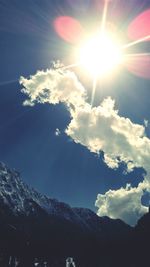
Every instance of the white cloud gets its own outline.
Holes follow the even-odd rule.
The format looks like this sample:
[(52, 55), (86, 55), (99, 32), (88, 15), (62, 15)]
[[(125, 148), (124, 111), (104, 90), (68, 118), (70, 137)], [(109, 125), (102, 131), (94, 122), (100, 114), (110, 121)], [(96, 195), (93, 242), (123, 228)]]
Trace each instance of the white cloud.
[(44, 71), (39, 71), (34, 75), (27, 79), (23, 77), (20, 78), (20, 83), (25, 87), (21, 90), (30, 97), (30, 101), (25, 101), (25, 104), (30, 103), (38, 102), (43, 103), (47, 102), (53, 104), (58, 104), (59, 102), (63, 102), (70, 106), (70, 105), (77, 106), (83, 104), (85, 92), (85, 90), (81, 83), (78, 80), (76, 76), (73, 72), (69, 71), (57, 66), (57, 69), (52, 69)]
[(109, 216), (109, 217), (114, 219), (119, 218), (131, 225), (135, 225), (137, 221), (141, 216), (147, 212), (148, 212), (148, 208), (146, 207), (141, 204), (141, 198), (143, 194), (143, 191), (140, 185), (136, 188), (133, 188), (129, 185), (127, 185), (126, 188), (121, 188), (117, 190), (110, 190), (103, 195), (104, 194), (98, 194), (97, 199), (95, 204), (98, 208), (98, 215), (101, 216)]
[(56, 127), (55, 134), (57, 136), (59, 136), (61, 133), (61, 131), (57, 128)]
[[(63, 68), (56, 68), (44, 71), (39, 71), (28, 79), (21, 77), (20, 82), (25, 88), (21, 90), (28, 95), (29, 99), (25, 101), (25, 104), (34, 104), (35, 102), (55, 104), (62, 102), (66, 105), (70, 112), (71, 120), (66, 130), (66, 134), (74, 140), (75, 142), (87, 147), (91, 152), (96, 153), (104, 152), (104, 162), (111, 168), (117, 168), (122, 160), (127, 164), (127, 171), (132, 171), (134, 167), (143, 167), (147, 172), (144, 183), (139, 185), (137, 188), (121, 188), (115, 191), (110, 190), (103, 195), (99, 193), (96, 203), (99, 215), (107, 215), (113, 218), (121, 218), (130, 223), (135, 223), (140, 216), (147, 211), (147, 208), (141, 205), (141, 197), (145, 188), (149, 189), (150, 179), (150, 140), (145, 133), (145, 126), (133, 123), (129, 118), (121, 117), (115, 107), (115, 102), (109, 97), (105, 99), (98, 107), (92, 107), (86, 100), (86, 94), (83, 86), (74, 73)], [(59, 131), (56, 131), (56, 136)]]
[(32, 106), (30, 107), (34, 106), (34, 104), (31, 100), (30, 102), (30, 99), (28, 99), (23, 102), (23, 106)]
[(145, 119), (144, 120), (144, 126), (147, 128), (149, 124), (149, 121)]
[(74, 113), (71, 121), (67, 128), (66, 133), (73, 138), (76, 143), (80, 143), (88, 148), (92, 152), (98, 153), (101, 151), (105, 152), (104, 157), (105, 163), (111, 168), (117, 168), (120, 161), (124, 161), (127, 165), (128, 171), (130, 171), (135, 167), (144, 167), (149, 173), (150, 169), (150, 162), (149, 158), (150, 154), (150, 140), (145, 135), (145, 130), (144, 126), (132, 123), (130, 119), (122, 117), (118, 115), (118, 111), (114, 107), (114, 102), (111, 98), (107, 98), (97, 107), (92, 107), (86, 103), (82, 106), (76, 109)]

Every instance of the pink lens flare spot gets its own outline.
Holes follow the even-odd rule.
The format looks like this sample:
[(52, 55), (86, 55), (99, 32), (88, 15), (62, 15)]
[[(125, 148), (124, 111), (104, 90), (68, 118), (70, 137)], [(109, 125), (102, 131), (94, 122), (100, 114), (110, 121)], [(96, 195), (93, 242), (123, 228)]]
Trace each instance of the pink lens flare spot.
[(125, 65), (129, 71), (137, 76), (144, 77), (142, 78), (150, 79), (150, 55), (136, 55), (138, 56), (134, 56), (126, 61)]
[[(135, 40), (143, 38), (150, 35), (150, 9), (148, 9), (136, 17), (131, 23), (128, 28), (128, 36), (133, 40)], [(147, 41), (150, 41), (150, 38), (148, 38)]]
[(56, 18), (54, 21), (54, 27), (57, 34), (64, 40), (70, 43), (75, 44), (81, 41), (84, 37), (84, 31), (79, 21), (71, 17), (67, 16), (63, 16)]

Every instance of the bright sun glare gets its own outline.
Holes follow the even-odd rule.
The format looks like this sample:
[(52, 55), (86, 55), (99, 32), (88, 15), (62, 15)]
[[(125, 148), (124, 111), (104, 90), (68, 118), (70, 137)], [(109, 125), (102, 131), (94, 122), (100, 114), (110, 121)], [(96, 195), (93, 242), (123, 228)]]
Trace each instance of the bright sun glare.
[[(120, 31), (116, 31), (116, 27), (113, 23), (109, 22), (109, 5), (110, 1), (105, 0), (101, 2), (105, 3), (104, 4), (100, 20), (97, 26), (95, 24), (95, 32), (92, 34), (85, 32), (81, 24), (76, 19), (66, 16), (61, 16), (57, 18), (54, 22), (54, 26), (57, 32), (61, 38), (68, 42), (75, 45), (73, 48), (73, 53), (70, 58), (74, 60), (74, 63), (63, 67), (63, 69), (69, 69), (78, 67), (80, 69), (81, 75), (84, 73), (89, 75), (92, 81), (92, 85), (91, 106), (93, 105), (97, 88), (99, 81), (108, 77), (108, 79), (122, 66), (127, 68), (130, 72), (138, 76), (144, 77), (149, 79), (150, 77), (149, 67), (150, 63), (150, 53), (134, 53), (128, 52), (128, 48), (132, 47), (136, 45), (150, 40), (150, 34), (148, 24), (149, 24), (150, 10), (146, 10), (140, 15), (129, 25), (128, 34), (132, 40), (131, 42), (123, 44), (119, 36), (115, 35)], [(88, 33), (89, 38), (86, 37)], [(139, 27), (139, 33), (137, 30)]]
[(80, 47), (78, 52), (79, 56), (79, 60), (81, 64), (89, 73), (91, 75), (94, 77), (102, 77), (116, 69), (121, 63), (123, 59), (123, 55), (121, 49), (118, 42), (109, 34), (105, 32), (100, 34), (100, 33), (93, 36), (89, 39)]

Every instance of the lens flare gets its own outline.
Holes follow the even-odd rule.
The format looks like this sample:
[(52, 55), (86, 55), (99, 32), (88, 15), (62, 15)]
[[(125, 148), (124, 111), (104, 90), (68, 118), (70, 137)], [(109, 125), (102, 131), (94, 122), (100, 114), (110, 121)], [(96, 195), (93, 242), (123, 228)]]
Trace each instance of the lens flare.
[(84, 35), (84, 31), (80, 23), (80, 22), (73, 18), (68, 16), (62, 16), (55, 19), (53, 25), (54, 23), (54, 26), (55, 30), (60, 37), (64, 40), (68, 42), (73, 44), (77, 44), (82, 39)]
[[(95, 3), (100, 4), (101, 9), (103, 9), (101, 21), (97, 26), (100, 30), (95, 34), (91, 34), (91, 32), (86, 32), (79, 21), (71, 17), (67, 16), (63, 16), (57, 17), (54, 21), (53, 25), (56, 32), (62, 39), (69, 43), (73, 44), (73, 50), (76, 53), (69, 57), (74, 60), (73, 63), (63, 68), (70, 68), (81, 67), (89, 74), (90, 74), (93, 80), (93, 92), (97, 91), (96, 90), (96, 86), (98, 78), (105, 78), (107, 73), (112, 74), (118, 67), (122, 65), (126, 67), (130, 72), (138, 76), (145, 78), (150, 78), (150, 54), (148, 50), (147, 53), (133, 53), (133, 48), (139, 44), (150, 41), (150, 9), (146, 10), (140, 14), (132, 21), (128, 27), (128, 37), (130, 38), (130, 42), (124, 43), (124, 44), (120, 42), (119, 37), (115, 38), (116, 28), (112, 23), (110, 24), (108, 20), (109, 14), (109, 4), (112, 2), (108, 0), (104, 0), (101, 2), (95, 0)], [(73, 3), (73, 0), (67, 0), (71, 3)], [(129, 52), (130, 48), (132, 48), (132, 53)], [(94, 92), (92, 97), (94, 100)], [(88, 39), (87, 36), (92, 36)], [(108, 27), (109, 23), (111, 26)]]
[(147, 41), (150, 41), (150, 14), (150, 9), (147, 10), (143, 12), (132, 21), (128, 28), (128, 36), (133, 40), (142, 39), (146, 36), (149, 36), (149, 39), (148, 37)]
[(126, 58), (126, 62), (124, 62), (124, 63), (126, 67), (129, 71), (137, 76), (139, 76), (146, 79), (150, 79), (150, 55), (149, 53), (145, 54), (147, 53), (143, 54), (138, 54), (128, 55)]

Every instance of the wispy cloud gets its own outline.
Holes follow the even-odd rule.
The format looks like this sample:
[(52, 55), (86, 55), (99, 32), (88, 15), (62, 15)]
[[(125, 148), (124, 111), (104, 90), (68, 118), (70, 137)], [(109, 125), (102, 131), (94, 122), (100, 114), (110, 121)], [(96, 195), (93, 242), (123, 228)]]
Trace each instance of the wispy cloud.
[(21, 90), (30, 98), (23, 103), (32, 105), (37, 102), (44, 103), (56, 104), (63, 102), (69, 111), (70, 111), (71, 121), (67, 127), (66, 134), (74, 140), (74, 142), (79, 143), (88, 148), (91, 152), (99, 154), (102, 150), (104, 153), (104, 162), (111, 168), (118, 168), (120, 162), (125, 162), (127, 167), (127, 171), (132, 171), (134, 167), (142, 167), (146, 170), (147, 174), (143, 183), (140, 183), (137, 188), (128, 187), (117, 190), (110, 190), (103, 195), (101, 194), (97, 195), (96, 205), (98, 208), (98, 215), (107, 215), (113, 218), (120, 218), (131, 224), (135, 224), (138, 218), (148, 210), (141, 203), (141, 197), (145, 188), (149, 191), (150, 179), (150, 139), (146, 137), (144, 125), (135, 124), (128, 118), (120, 116), (118, 111), (115, 108), (115, 101), (109, 97), (103, 100), (103, 101), (98, 107), (92, 107), (86, 100), (86, 91), (84, 87), (73, 72), (64, 68), (55, 68), (44, 71), (39, 71), (28, 79), (21, 77), (19, 82), (25, 87)]

